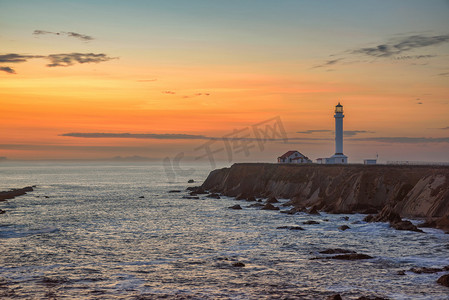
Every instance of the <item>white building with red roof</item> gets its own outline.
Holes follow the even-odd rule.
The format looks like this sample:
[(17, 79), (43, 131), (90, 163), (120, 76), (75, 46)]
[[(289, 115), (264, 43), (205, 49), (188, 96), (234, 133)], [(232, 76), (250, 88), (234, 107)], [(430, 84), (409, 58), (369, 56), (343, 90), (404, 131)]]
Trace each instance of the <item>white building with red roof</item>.
[(289, 151), (279, 157), (278, 158), (278, 163), (312, 163), (312, 160), (311, 160), (306, 156), (295, 150), (290, 150), (292, 151)]

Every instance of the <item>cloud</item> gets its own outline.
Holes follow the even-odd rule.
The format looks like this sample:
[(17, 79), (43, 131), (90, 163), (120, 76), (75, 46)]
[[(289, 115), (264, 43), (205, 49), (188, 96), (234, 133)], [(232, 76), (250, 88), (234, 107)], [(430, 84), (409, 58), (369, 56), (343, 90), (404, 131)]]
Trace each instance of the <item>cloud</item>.
[(34, 30), (33, 35), (44, 35), (48, 34), (61, 36), (62, 35), (79, 39), (85, 41), (90, 41), (94, 39), (92, 36), (90, 36), (74, 32), (63, 32), (65, 31), (58, 32), (54, 32), (42, 30)]
[(300, 131), (295, 133), (310, 134), (314, 133), (327, 132), (332, 132), (332, 130), (308, 130), (304, 131)]
[(167, 94), (171, 94), (172, 95), (177, 93), (173, 91), (164, 91), (161, 93)]
[(61, 136), (75, 137), (82, 138), (124, 138), (147, 139), (161, 139), (168, 140), (189, 139), (214, 139), (214, 138), (201, 135), (179, 134), (146, 134), (124, 133), (65, 133), (60, 135)]
[(10, 53), (8, 54), (0, 55), (0, 63), (18, 63), (25, 62), (29, 59), (38, 58), (42, 58), (46, 56), (34, 55), (23, 55), (14, 53)]
[[(74, 53), (52, 54), (46, 56), (40, 55), (25, 55), (13, 53), (6, 54), (0, 55), (0, 63), (19, 63), (26, 62), (30, 59), (41, 58), (45, 59), (50, 60), (50, 63), (46, 65), (47, 67), (70, 66), (76, 63), (82, 64), (85, 63), (96, 63), (108, 61), (117, 58), (115, 57), (110, 57), (106, 54), (102, 53), (94, 54), (96, 53)], [(3, 68), (9, 68), (8, 70), (15, 70), (8, 67)], [(6, 69), (1, 70), (8, 72)]]
[(391, 143), (412, 144), (433, 143), (449, 143), (449, 137), (436, 138), (426, 137), (371, 137), (369, 138), (358, 138), (348, 139), (351, 141), (370, 141), (386, 143)]
[(344, 136), (349, 136), (347, 137), (358, 135), (356, 134), (363, 133), (374, 133), (376, 132), (361, 130), (346, 130), (343, 132)]
[(0, 71), (2, 71), (12, 74), (16, 74), (15, 70), (7, 66), (5, 67), (0, 66)]
[(448, 127), (439, 128), (437, 129), (445, 130), (449, 130), (449, 125)]
[(432, 58), (438, 56), (436, 55), (411, 55), (413, 56), (408, 55), (404, 55), (402, 56), (394, 57), (394, 60), (406, 60), (415, 59)]
[(110, 57), (103, 53), (96, 54), (94, 53), (71, 53), (67, 54), (52, 54), (45, 57), (51, 61), (51, 63), (46, 65), (49, 67), (65, 66), (64, 67), (73, 65), (76, 63), (82, 64), (85, 63), (96, 63), (108, 61), (116, 58)]
[(342, 59), (344, 58), (337, 58), (339, 59), (329, 60), (322, 64), (318, 65), (317, 65), (311, 68), (318, 68), (327, 67), (333, 65), (334, 65), (340, 61), (344, 60)]
[(420, 48), (437, 45), (449, 42), (449, 35), (438, 35), (434, 36), (416, 35), (409, 36), (404, 37), (391, 39), (385, 43), (372, 47), (363, 48), (352, 50), (352, 53), (357, 54), (363, 54), (369, 56), (378, 58), (381, 57), (389, 57), (400, 54), (404, 52)]
[[(375, 133), (371, 131), (359, 130), (346, 130), (343, 132), (344, 136), (354, 136), (360, 133)], [(322, 133), (326, 132), (333, 133), (335, 132), (331, 130), (330, 130), (308, 130), (304, 131), (296, 132), (297, 133), (305, 134)]]
[(445, 76), (443, 77), (449, 76), (449, 72), (445, 72), (443, 73), (439, 73), (438, 76)]

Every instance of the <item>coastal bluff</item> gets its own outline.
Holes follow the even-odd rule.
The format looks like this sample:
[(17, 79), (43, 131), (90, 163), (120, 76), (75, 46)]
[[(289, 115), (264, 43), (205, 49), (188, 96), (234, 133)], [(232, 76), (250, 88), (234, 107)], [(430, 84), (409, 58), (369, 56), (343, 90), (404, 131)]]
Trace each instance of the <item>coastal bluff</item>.
[(313, 206), (320, 210), (332, 213), (373, 213), (387, 209), (396, 213), (403, 217), (416, 218), (424, 218), (431, 220), (449, 216), (449, 166), (372, 165), (324, 165), (306, 164), (302, 165), (286, 164), (251, 163), (237, 163), (228, 168), (217, 169), (211, 172), (203, 184), (201, 188), (228, 196), (244, 198), (249, 197), (277, 197), (290, 199), (290, 204), (299, 209)]

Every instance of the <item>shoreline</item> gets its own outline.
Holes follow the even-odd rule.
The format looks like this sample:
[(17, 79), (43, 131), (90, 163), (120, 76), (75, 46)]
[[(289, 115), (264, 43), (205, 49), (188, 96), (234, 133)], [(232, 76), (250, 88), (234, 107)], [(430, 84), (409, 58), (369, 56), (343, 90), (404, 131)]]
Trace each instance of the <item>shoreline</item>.
[(6, 191), (0, 191), (0, 202), (2, 202), (13, 199), (20, 196), (27, 194), (27, 192), (29, 192), (33, 191), (36, 186), (34, 184), (33, 186), (29, 186), (22, 188), (13, 189)]
[(449, 166), (372, 165), (368, 166), (362, 165), (271, 164), (265, 163), (237, 163), (228, 168), (216, 169), (211, 172), (200, 188), (211, 192), (233, 197), (239, 199), (268, 198), (272, 197), (290, 199), (289, 204), (293, 206), (292, 213), (311, 210), (316, 211), (320, 210), (329, 213), (347, 214), (358, 213), (373, 215), (372, 220), (388, 222), (392, 224), (400, 222), (405, 218), (425, 221), (422, 225), (449, 231)]

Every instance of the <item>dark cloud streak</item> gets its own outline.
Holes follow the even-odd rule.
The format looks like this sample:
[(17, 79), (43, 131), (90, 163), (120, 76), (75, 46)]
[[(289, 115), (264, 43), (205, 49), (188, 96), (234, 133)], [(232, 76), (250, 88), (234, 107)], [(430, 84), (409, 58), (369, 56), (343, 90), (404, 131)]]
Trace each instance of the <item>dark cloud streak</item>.
[(16, 74), (15, 70), (7, 66), (5, 67), (1, 67), (0, 65), (0, 71), (3, 71), (10, 74)]
[[(392, 39), (386, 43), (371, 47), (357, 49), (352, 51), (353, 54), (362, 54), (378, 58), (383, 57), (391, 57), (395, 55), (398, 55), (404, 52), (420, 48), (437, 45), (449, 42), (449, 35), (423, 36), (425, 35), (413, 35), (405, 37)], [(419, 56), (415, 56), (414, 58), (422, 58), (429, 57), (426, 55)]]
[(52, 54), (45, 57), (51, 61), (51, 63), (46, 65), (49, 67), (65, 66), (64, 67), (73, 65), (76, 63), (82, 64), (85, 63), (96, 63), (108, 61), (116, 58), (108, 57), (106, 54), (102, 53), (97, 54), (93, 53), (71, 53), (67, 54)]
[(65, 133), (60, 135), (61, 136), (75, 137), (82, 138), (124, 138), (147, 139), (161, 139), (168, 140), (189, 139), (212, 139), (209, 137), (202, 135), (178, 134), (147, 134), (125, 133)]
[(65, 31), (58, 32), (54, 32), (42, 30), (34, 30), (33, 35), (46, 35), (48, 34), (55, 35), (59, 36), (64, 35), (64, 36), (76, 38), (85, 41), (90, 41), (95, 39), (91, 36), (78, 33), (74, 32), (63, 32)]
[[(50, 63), (45, 66), (50, 67), (64, 67), (71, 66), (77, 63), (81, 64), (88, 63), (96, 63), (105, 62), (110, 60), (117, 59), (117, 57), (111, 57), (106, 54), (102, 53), (73, 53), (51, 54), (46, 56), (40, 55), (25, 55), (13, 53), (6, 54), (0, 55), (0, 63), (19, 63), (26, 62), (30, 59), (42, 58), (45, 59), (50, 60)], [(9, 67), (3, 67), (0, 70), (10, 73), (16, 73), (13, 69)]]

